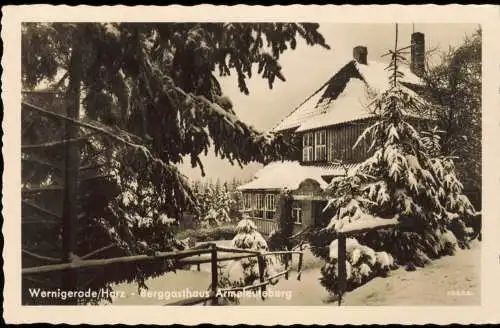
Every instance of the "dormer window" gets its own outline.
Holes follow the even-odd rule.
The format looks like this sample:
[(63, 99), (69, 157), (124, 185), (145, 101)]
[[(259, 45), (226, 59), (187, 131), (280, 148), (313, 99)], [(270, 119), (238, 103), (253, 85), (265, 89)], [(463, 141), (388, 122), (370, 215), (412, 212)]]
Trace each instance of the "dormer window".
[(320, 130), (320, 131), (304, 133), (302, 137), (303, 139), (303, 157), (302, 155), (303, 162), (320, 161), (325, 161), (327, 157), (326, 140), (326, 130)]
[(303, 134), (303, 161), (305, 162), (314, 160), (314, 133), (310, 132), (312, 133), (307, 133)]
[(326, 159), (326, 130), (322, 130), (320, 131), (315, 132), (315, 160), (318, 161), (325, 161)]

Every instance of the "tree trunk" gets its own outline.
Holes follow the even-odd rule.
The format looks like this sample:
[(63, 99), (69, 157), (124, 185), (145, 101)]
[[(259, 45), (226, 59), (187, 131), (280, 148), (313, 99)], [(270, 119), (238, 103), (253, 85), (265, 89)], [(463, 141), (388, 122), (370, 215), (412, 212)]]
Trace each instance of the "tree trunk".
[[(65, 187), (63, 205), (63, 220), (62, 224), (63, 252), (63, 258), (64, 262), (71, 262), (74, 258), (76, 254), (78, 227), (77, 217), (78, 213), (77, 201), (78, 189), (78, 174), (80, 158), (80, 151), (78, 143), (67, 143), (65, 147), (65, 176), (64, 174)], [(73, 36), (72, 49), (69, 73), (69, 85), (67, 99), (67, 116), (74, 119), (79, 119), (80, 105), (80, 88), (82, 76), (82, 52), (80, 39), (81, 31), (81, 26), (76, 26)], [(77, 272), (73, 269), (62, 273), (62, 285), (64, 290), (75, 290), (77, 285)], [(67, 121), (65, 125), (65, 139), (72, 139), (78, 137), (78, 127), (71, 122)], [(69, 297), (68, 304), (76, 304), (76, 299)]]

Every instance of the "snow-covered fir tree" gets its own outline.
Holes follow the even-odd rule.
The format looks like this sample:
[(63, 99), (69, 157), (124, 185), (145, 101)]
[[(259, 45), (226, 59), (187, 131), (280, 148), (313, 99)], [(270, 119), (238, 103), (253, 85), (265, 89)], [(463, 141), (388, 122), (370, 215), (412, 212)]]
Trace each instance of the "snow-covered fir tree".
[[(401, 74), (399, 67), (404, 58), (396, 46), (394, 51), (390, 51), (391, 63), (388, 67), (390, 83), (390, 88), (378, 96), (373, 102), (378, 120), (363, 132), (355, 146), (361, 142), (368, 142), (374, 151), (372, 155), (362, 163), (358, 170), (353, 174), (334, 179), (329, 186), (331, 197), (326, 207), (335, 209), (335, 214), (326, 229), (334, 233), (352, 224), (369, 228), (374, 222), (378, 222), (382, 219), (396, 220), (400, 223), (394, 229), (374, 231), (360, 235), (357, 241), (353, 241), (353, 249), (364, 249), (364, 253), (375, 255), (373, 250), (386, 252), (400, 264), (412, 263), (418, 266), (424, 265), (434, 258), (447, 254), (452, 254), (458, 244), (463, 245), (467, 244), (466, 222), (476, 212), (467, 197), (462, 194), (462, 185), (456, 176), (452, 158), (439, 156), (436, 147), (435, 137), (424, 137), (408, 122), (407, 117), (413, 115), (428, 115), (430, 104), (420, 100), (415, 94), (400, 83)], [(330, 253), (327, 265), (323, 269), (322, 284), (331, 290), (335, 290), (336, 270), (336, 256)], [(368, 256), (371, 260), (367, 262), (371, 270), (376, 263), (372, 256)], [(352, 281), (356, 276), (348, 275)], [(353, 262), (346, 267), (352, 267)], [(371, 276), (366, 273), (364, 277)]]
[(434, 102), (440, 105), (440, 110), (436, 113), (439, 117), (439, 126), (441, 130), (441, 145), (443, 154), (456, 157), (455, 162), (457, 174), (464, 186), (464, 193), (468, 194), (476, 209), (481, 209), (481, 181), (482, 151), (481, 147), (482, 73), (482, 33), (480, 27), (472, 35), (466, 36), (461, 44), (456, 47), (452, 47), (440, 54), (442, 59), (439, 63), (434, 64), (428, 63), (428, 68), (423, 76), (425, 82), (428, 95)]
[(196, 207), (198, 222), (201, 227), (217, 226), (226, 223), (228, 223), (236, 219), (232, 217), (232, 210), (236, 202), (239, 201), (234, 197), (237, 197), (236, 193), (229, 190), (227, 184), (221, 184), (219, 180), (214, 184), (210, 182), (206, 182), (203, 186), (199, 181), (195, 181), (192, 185), (193, 192), (197, 203)]

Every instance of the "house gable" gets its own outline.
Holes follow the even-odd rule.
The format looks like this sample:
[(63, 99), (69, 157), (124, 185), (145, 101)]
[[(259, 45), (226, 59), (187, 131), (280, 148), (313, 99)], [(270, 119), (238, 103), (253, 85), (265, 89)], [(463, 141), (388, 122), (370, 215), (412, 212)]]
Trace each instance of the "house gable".
[(344, 90), (348, 82), (351, 78), (355, 78), (361, 81), (363, 79), (356, 68), (356, 64), (354, 60), (351, 60), (345, 65), (325, 83), (303, 102), (278, 123), (276, 127), (272, 130), (279, 132), (289, 132), (294, 131), (301, 126), (301, 124), (311, 118), (323, 113), (327, 110), (327, 106), (331, 101), (336, 99)]
[[(371, 61), (367, 60), (367, 48), (362, 46), (358, 46), (353, 49), (353, 57), (325, 83), (314, 93), (275, 126), (274, 131), (295, 135), (297, 139), (302, 140), (301, 146), (300, 163), (308, 165), (320, 165), (330, 162), (341, 161), (345, 163), (354, 163), (362, 161), (370, 156), (369, 147), (364, 143), (359, 144), (356, 149), (352, 149), (359, 136), (376, 118), (376, 98), (391, 88), (386, 63)], [(425, 104), (424, 83), (420, 77), (422, 73), (421, 67), (423, 63), (413, 63), (413, 60), (423, 60), (421, 56), (417, 56), (413, 53), (425, 51), (423, 34), (417, 33), (419, 37), (412, 50), (412, 62), (409, 67), (400, 66), (399, 70), (404, 74), (401, 78), (401, 87)], [(405, 114), (412, 124), (418, 123), (416, 127), (418, 131), (423, 125), (419, 121), (432, 121), (431, 106), (423, 106), (429, 113), (413, 112), (410, 108)]]
[[(277, 132), (294, 130), (298, 132), (315, 129), (329, 125), (339, 124), (369, 116), (374, 112), (370, 108), (370, 99), (390, 88), (389, 78), (386, 63), (371, 61), (367, 60), (368, 50), (365, 46), (355, 46), (353, 50), (353, 55), (333, 76), (302, 103), (281, 120), (273, 130)], [(423, 73), (425, 48), (425, 39), (424, 34), (416, 32), (411, 35), (411, 62), (408, 68), (400, 65), (399, 69), (403, 74), (401, 81), (403, 86), (419, 96), (418, 89), (423, 83), (420, 77)]]
[(321, 195), (323, 191), (320, 184), (316, 180), (312, 179), (306, 179), (300, 183), (299, 187), (295, 192), (294, 190), (294, 195), (313, 196)]

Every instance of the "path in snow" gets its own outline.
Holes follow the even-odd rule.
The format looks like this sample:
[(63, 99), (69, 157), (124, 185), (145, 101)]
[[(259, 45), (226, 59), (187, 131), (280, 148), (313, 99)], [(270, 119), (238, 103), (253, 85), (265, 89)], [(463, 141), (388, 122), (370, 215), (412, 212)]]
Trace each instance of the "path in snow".
[[(444, 257), (435, 261), (424, 268), (419, 268), (413, 272), (406, 271), (402, 268), (391, 272), (390, 276), (386, 278), (377, 277), (366, 284), (345, 295), (343, 305), (372, 305), (381, 306), (394, 305), (398, 306), (425, 305), (480, 305), (480, 243), (475, 241), (470, 249), (457, 251), (456, 255)], [(310, 269), (303, 272), (301, 281), (297, 281), (295, 272), (291, 273), (289, 280), (281, 279), (277, 285), (268, 288), (273, 291), (281, 291), (281, 295), (275, 292), (276, 297), (271, 297), (264, 301), (254, 298), (242, 298), (240, 304), (245, 305), (326, 305), (332, 298), (319, 283), (320, 274), (319, 269)], [(291, 295), (285, 293), (291, 290)], [(331, 305), (338, 305), (332, 301)]]

